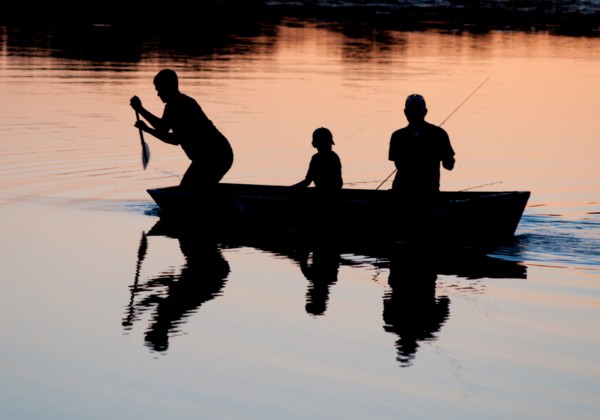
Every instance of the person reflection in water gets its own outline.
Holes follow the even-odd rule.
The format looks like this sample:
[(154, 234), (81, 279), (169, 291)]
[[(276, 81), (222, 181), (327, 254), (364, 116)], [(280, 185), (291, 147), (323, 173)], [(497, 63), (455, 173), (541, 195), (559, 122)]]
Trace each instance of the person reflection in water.
[(135, 295), (131, 300), (129, 314), (123, 324), (126, 328), (136, 317), (135, 313), (156, 306), (155, 312), (152, 317), (151, 323), (145, 334), (146, 345), (155, 351), (164, 352), (169, 348), (169, 336), (178, 331), (181, 323), (189, 316), (196, 312), (199, 307), (206, 302), (220, 295), (225, 285), (230, 269), (229, 265), (215, 242), (189, 235), (179, 237), (180, 248), (186, 261), (179, 275), (169, 273), (152, 279), (144, 285), (132, 287), (132, 295), (145, 291), (152, 292), (134, 306)]
[(330, 287), (337, 282), (337, 278), (340, 262), (340, 253), (336, 247), (320, 244), (313, 248), (311, 257), (309, 259), (309, 253), (305, 253), (303, 258), (300, 261), (300, 268), (305, 277), (310, 283), (307, 291), (305, 308), (307, 313), (316, 316), (323, 315), (327, 308), (327, 304), (329, 299)]
[(180, 183), (181, 188), (190, 189), (216, 185), (230, 169), (233, 163), (233, 151), (227, 138), (220, 132), (206, 115), (196, 100), (180, 91), (176, 72), (170, 69), (163, 69), (157, 73), (154, 79), (154, 85), (158, 95), (165, 105), (162, 117), (157, 117), (143, 106), (139, 97), (133, 96), (130, 100), (130, 106), (152, 126), (150, 127), (142, 120), (136, 121), (135, 127), (148, 133), (166, 143), (173, 145), (180, 145), (191, 162)]
[(449, 316), (449, 299), (444, 296), (436, 298), (436, 284), (437, 276), (435, 268), (425, 254), (417, 250), (400, 250), (390, 258), (389, 279), (389, 289), (384, 296), (383, 309), (384, 330), (399, 336), (396, 342), (397, 354), (397, 360), (402, 367), (410, 366), (414, 360), (420, 342), (435, 339), (435, 335)]

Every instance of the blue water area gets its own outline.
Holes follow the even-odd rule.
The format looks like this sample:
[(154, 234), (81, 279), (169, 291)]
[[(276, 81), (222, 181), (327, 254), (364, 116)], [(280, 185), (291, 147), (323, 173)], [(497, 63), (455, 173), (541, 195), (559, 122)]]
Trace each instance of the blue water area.
[(493, 253), (502, 258), (515, 258), (537, 264), (569, 268), (577, 267), (587, 269), (600, 271), (600, 218), (596, 215), (587, 219), (571, 219), (558, 215), (543, 215), (525, 214), (522, 218), (514, 244), (508, 247), (501, 247)]

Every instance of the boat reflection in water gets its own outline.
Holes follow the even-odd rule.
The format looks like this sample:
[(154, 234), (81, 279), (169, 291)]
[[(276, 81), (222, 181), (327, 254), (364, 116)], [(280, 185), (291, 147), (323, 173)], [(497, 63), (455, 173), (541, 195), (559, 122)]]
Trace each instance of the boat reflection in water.
[(338, 274), (341, 265), (359, 265), (364, 268), (366, 257), (375, 268), (388, 270), (388, 286), (383, 298), (383, 330), (396, 335), (397, 360), (402, 367), (411, 366), (421, 342), (435, 340), (450, 314), (450, 297), (436, 295), (438, 275), (452, 275), (468, 279), (499, 278), (526, 278), (526, 267), (519, 262), (497, 259), (477, 250), (445, 249), (433, 249), (425, 243), (371, 243), (363, 241), (356, 242), (333, 235), (304, 234), (299, 232), (259, 232), (232, 230), (221, 232), (208, 231), (195, 232), (187, 226), (184, 230), (175, 223), (160, 219), (149, 232), (148, 236), (162, 236), (177, 239), (186, 261), (179, 274), (163, 273), (139, 284), (139, 266), (146, 253), (147, 237), (143, 233), (138, 254), (138, 268), (131, 290), (131, 298), (122, 325), (129, 330), (142, 312), (155, 309), (145, 336), (147, 345), (155, 351), (167, 351), (169, 336), (178, 331), (178, 327), (205, 302), (221, 295), (231, 269), (221, 252), (223, 248), (251, 247), (289, 258), (295, 262), (308, 281), (305, 309), (310, 316), (322, 316), (326, 313), (331, 287), (339, 281)]

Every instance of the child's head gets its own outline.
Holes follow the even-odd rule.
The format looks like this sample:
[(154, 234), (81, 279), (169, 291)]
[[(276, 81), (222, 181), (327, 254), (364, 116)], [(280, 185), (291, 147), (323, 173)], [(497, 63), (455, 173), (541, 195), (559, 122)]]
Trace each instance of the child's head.
[(312, 138), (312, 145), (319, 150), (330, 150), (332, 145), (334, 145), (332, 133), (329, 129), (322, 127), (316, 129), (313, 133)]

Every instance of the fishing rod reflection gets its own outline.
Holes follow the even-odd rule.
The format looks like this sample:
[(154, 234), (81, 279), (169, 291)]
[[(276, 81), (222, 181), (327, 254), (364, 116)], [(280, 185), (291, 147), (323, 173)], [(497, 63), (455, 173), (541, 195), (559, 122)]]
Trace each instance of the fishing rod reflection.
[[(350, 240), (345, 236), (299, 232), (232, 231), (222, 232), (195, 232), (160, 220), (147, 234), (143, 233), (140, 241), (135, 279), (130, 287), (130, 298), (122, 322), (124, 330), (131, 330), (144, 313), (149, 312), (149, 324), (145, 332), (145, 343), (152, 351), (166, 352), (169, 346), (169, 338), (179, 333), (183, 323), (205, 303), (222, 295), (231, 270), (222, 250), (249, 247), (287, 258), (294, 262), (307, 281), (304, 310), (309, 317), (326, 316), (332, 288), (344, 279), (339, 277), (341, 265), (364, 270), (366, 260), (369, 266), (381, 272), (388, 272), (382, 300), (383, 331), (395, 335), (396, 359), (402, 368), (413, 365), (419, 346), (424, 342), (436, 340), (450, 316), (450, 297), (439, 293), (438, 280), (440, 275), (452, 275), (468, 279), (501, 278), (526, 278), (526, 267), (519, 262), (497, 259), (475, 250), (436, 250), (426, 243), (378, 243)], [(148, 237), (165, 237), (177, 241), (185, 261), (178, 272), (172, 268), (140, 281), (140, 268), (148, 250)]]

